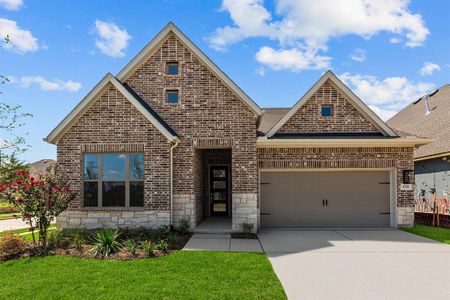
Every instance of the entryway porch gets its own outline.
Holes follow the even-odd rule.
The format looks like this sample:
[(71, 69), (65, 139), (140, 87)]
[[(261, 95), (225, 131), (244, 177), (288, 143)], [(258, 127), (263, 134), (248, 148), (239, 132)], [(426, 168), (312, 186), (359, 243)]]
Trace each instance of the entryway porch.
[(228, 234), (232, 232), (232, 221), (231, 217), (216, 216), (212, 216), (205, 219), (194, 229), (194, 233), (201, 233), (222, 234)]

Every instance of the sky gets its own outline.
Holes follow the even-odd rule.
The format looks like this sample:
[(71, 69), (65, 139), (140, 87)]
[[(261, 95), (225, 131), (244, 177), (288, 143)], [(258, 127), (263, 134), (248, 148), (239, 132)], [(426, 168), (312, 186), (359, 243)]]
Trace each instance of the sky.
[(10, 41), (0, 45), (0, 74), (8, 76), (9, 82), (0, 86), (0, 103), (22, 106), (22, 111), (34, 114), (17, 133), (28, 133), (26, 140), (31, 148), (20, 157), (28, 163), (45, 158), (56, 158), (56, 146), (46, 143), (42, 140), (75, 106), (108, 71), (116, 75), (169, 21), (173, 22), (261, 107), (291, 107), (329, 68), (336, 74), (372, 109), (385, 121), (411, 102), (445, 84), (450, 83), (450, 0), (421, 1), (417, 0), (342, 0), (338, 1), (318, 0), (225, 0), (89, 1), (0, 0), (0, 36), (9, 36)]

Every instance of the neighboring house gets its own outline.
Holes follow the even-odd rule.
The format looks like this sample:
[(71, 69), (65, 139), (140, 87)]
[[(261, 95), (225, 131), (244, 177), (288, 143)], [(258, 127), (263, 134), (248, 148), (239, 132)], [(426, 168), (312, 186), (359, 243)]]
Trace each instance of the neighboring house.
[(123, 227), (154, 226), (165, 224), (177, 225), (184, 218), (189, 218), (193, 228), (211, 215), (231, 218), (232, 230), (241, 232), (243, 223), (250, 223), (260, 227), (385, 227), (408, 226), (413, 225), (413, 191), (400, 189), (404, 172), (413, 169), (413, 147), (428, 142), (419, 138), (398, 136), (330, 71), (326, 72), (291, 109), (262, 109), (246, 94), (173, 24), (169, 23), (116, 77), (108, 73), (48, 136), (45, 140), (57, 145), (57, 159), (79, 195), (68, 210), (57, 221), (59, 226), (91, 228), (104, 226)]
[(414, 151), (416, 192), (418, 196), (423, 192), (428, 199), (432, 194), (432, 189), (436, 189), (436, 194), (438, 199), (446, 196), (450, 189), (450, 85), (447, 84), (428, 95), (428, 109), (427, 106), (427, 94), (409, 105), (387, 122), (393, 128), (412, 133), (415, 135), (429, 138), (433, 140), (431, 143), (422, 146)]
[(52, 159), (43, 159), (29, 164), (30, 169), (30, 173), (33, 175), (37, 175), (36, 174), (45, 172), (49, 169), (47, 168), (53, 167), (56, 165), (56, 161)]

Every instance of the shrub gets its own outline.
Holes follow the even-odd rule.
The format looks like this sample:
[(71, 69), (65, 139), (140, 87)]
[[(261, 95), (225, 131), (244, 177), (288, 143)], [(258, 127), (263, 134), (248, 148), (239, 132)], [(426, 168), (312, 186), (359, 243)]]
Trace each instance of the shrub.
[(252, 223), (243, 223), (242, 226), (242, 230), (243, 232), (248, 234), (253, 233), (254, 224)]
[(127, 240), (124, 242), (124, 246), (134, 257), (136, 254), (138, 249), (136, 244), (135, 241), (131, 240)]
[(39, 243), (42, 248), (46, 248), (48, 228), (53, 220), (62, 212), (68, 208), (69, 203), (73, 200), (76, 195), (70, 191), (68, 182), (55, 170), (39, 174), (36, 177), (30, 176), (27, 170), (17, 170), (13, 182), (9, 182), (0, 184), (0, 198), (6, 199), (9, 204), (20, 212), (22, 219), (29, 224), (29, 228), (32, 233), (33, 242), (36, 243), (34, 229), (37, 228), (39, 232)]
[(156, 248), (164, 253), (167, 253), (168, 251), (169, 246), (167, 242), (164, 240), (160, 240), (158, 244), (157, 243)]
[(94, 246), (91, 250), (91, 253), (95, 256), (99, 255), (103, 257), (109, 256), (111, 254), (117, 252), (120, 248), (120, 244), (118, 240), (119, 236), (120, 235), (118, 231), (110, 228), (106, 228), (100, 230), (96, 232), (93, 238), (92, 242)]
[(22, 253), (23, 252), (26, 245), (23, 237), (22, 236), (12, 235), (12, 234), (6, 236), (2, 238), (0, 238), (0, 256), (10, 256)]
[(142, 241), (141, 246), (143, 250), (147, 255), (148, 256), (152, 256), (156, 253), (155, 252), (157, 249), (156, 245), (152, 242), (148, 240), (147, 240), (143, 242)]
[(160, 233), (160, 238), (164, 239), (167, 238), (167, 237), (171, 231), (170, 226), (168, 225), (162, 225), (158, 227), (158, 229)]
[(174, 245), (177, 241), (177, 235), (173, 233), (170, 233), (167, 238), (167, 240), (170, 245)]
[(180, 221), (179, 230), (181, 234), (188, 234), (190, 231), (190, 219), (189, 217), (185, 217)]
[(86, 232), (80, 229), (74, 229), (71, 234), (70, 236), (72, 243), (72, 244), (77, 250), (81, 250), (83, 244), (85, 243), (86, 239)]
[(61, 231), (56, 229), (54, 230), (53, 230), (48, 233), (47, 242), (47, 249), (53, 249), (66, 246), (66, 241), (63, 236)]

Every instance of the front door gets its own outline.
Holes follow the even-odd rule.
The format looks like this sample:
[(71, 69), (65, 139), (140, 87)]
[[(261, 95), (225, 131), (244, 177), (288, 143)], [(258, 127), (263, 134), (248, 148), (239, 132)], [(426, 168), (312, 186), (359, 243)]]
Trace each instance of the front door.
[(229, 211), (229, 173), (228, 166), (210, 166), (210, 192), (211, 214), (213, 216), (229, 216)]

